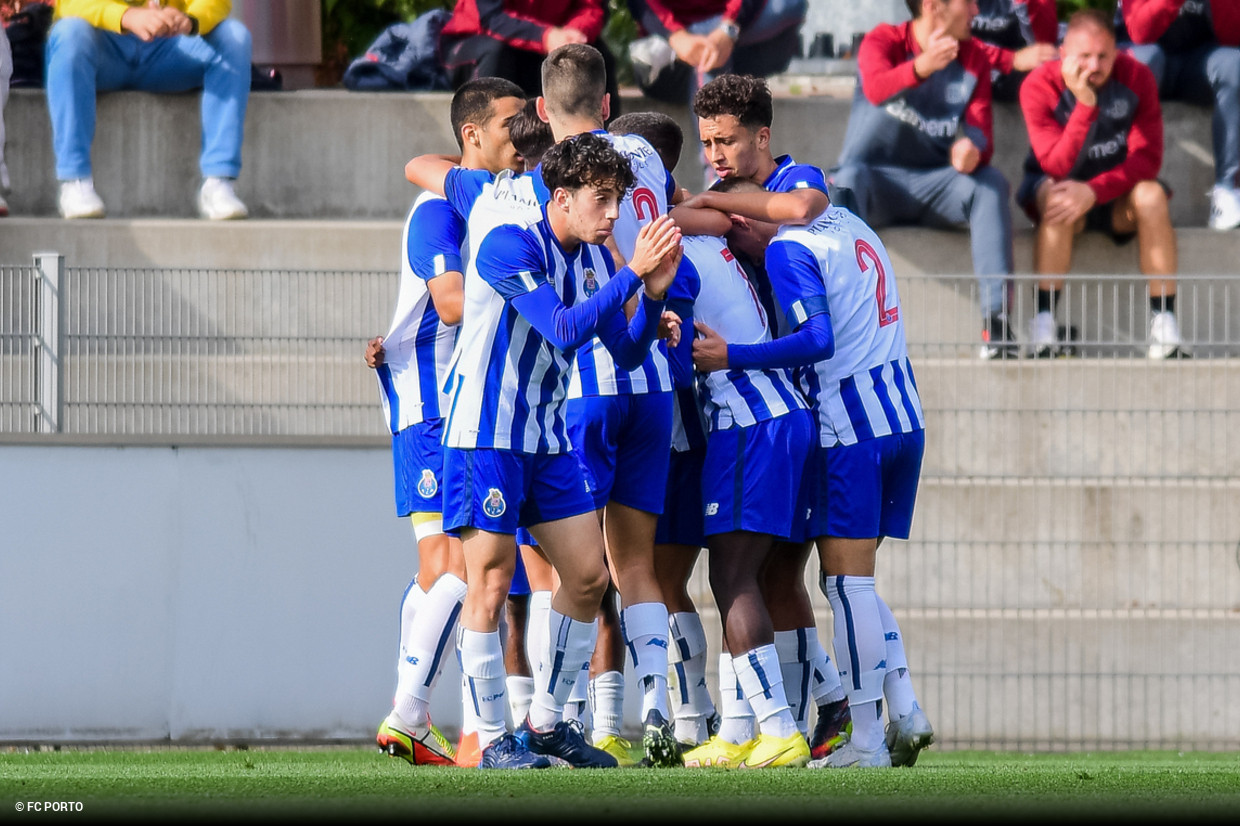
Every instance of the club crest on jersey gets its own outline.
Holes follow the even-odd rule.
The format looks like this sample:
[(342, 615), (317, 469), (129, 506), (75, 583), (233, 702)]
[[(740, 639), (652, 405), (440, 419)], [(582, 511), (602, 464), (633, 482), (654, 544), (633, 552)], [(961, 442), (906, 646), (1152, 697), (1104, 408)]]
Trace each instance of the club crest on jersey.
[(585, 269), (583, 276), (584, 281), (583, 286), (584, 295), (588, 298), (593, 296), (598, 291), (599, 287), (598, 281), (595, 273), (593, 269)]
[(485, 514), (492, 518), (499, 518), (506, 510), (506, 503), (499, 488), (490, 488), (487, 497), (483, 503), (483, 509)]
[(421, 497), (428, 499), (434, 496), (438, 490), (437, 482), (433, 473), (430, 469), (424, 468), (421, 473), (421, 477), (417, 485), (417, 491)]

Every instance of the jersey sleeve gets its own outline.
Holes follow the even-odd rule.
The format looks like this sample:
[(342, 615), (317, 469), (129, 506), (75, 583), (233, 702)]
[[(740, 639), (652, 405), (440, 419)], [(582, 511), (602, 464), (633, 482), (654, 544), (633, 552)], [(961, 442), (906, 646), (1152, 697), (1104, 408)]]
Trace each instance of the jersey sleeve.
[(467, 218), (473, 205), (481, 194), (484, 186), (493, 180), (493, 176), (489, 171), (457, 167), (450, 170), (445, 178), (443, 195), (460, 216)]
[(464, 272), (460, 251), (465, 235), (465, 222), (448, 201), (435, 198), (422, 204), (411, 217), (405, 254), (412, 271), (419, 277), (427, 281), (446, 272)]
[(786, 318), (794, 330), (812, 316), (829, 312), (824, 279), (818, 259), (810, 250), (798, 243), (777, 240), (768, 246), (765, 259), (766, 270), (774, 293)]
[(780, 192), (787, 192), (805, 189), (814, 189), (828, 194), (826, 178), (824, 173), (819, 167), (808, 164), (795, 163), (790, 166), (781, 174), (773, 191)]

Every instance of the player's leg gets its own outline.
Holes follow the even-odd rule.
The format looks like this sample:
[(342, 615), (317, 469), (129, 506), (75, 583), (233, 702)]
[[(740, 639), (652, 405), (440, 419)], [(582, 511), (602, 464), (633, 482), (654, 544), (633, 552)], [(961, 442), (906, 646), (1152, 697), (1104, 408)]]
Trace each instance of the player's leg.
[[(587, 705), (590, 721), (591, 739), (594, 745), (612, 755), (622, 767), (634, 765), (631, 753), (631, 743), (622, 736), (625, 689), (625, 648), (619, 608), (619, 597), (613, 583), (608, 588), (598, 614), (598, 640), (589, 664), (587, 679), (581, 682), (588, 685)], [(579, 696), (575, 687), (573, 696)]]
[(505, 603), (504, 640), (506, 683), (511, 722), (514, 727), (525, 719), (532, 696), (534, 679), (532, 669), (526, 654), (526, 641), (528, 630), (530, 587), (522, 556), (518, 550), (513, 580)]
[(1134, 188), (1113, 203), (1111, 216), (1114, 234), (1121, 236), (1136, 232), (1140, 270), (1147, 277), (1150, 309), (1148, 354), (1150, 358), (1168, 358), (1180, 354), (1181, 338), (1176, 312), (1176, 276), (1178, 269), (1177, 236), (1171, 222), (1167, 191), (1158, 180), (1140, 181)]

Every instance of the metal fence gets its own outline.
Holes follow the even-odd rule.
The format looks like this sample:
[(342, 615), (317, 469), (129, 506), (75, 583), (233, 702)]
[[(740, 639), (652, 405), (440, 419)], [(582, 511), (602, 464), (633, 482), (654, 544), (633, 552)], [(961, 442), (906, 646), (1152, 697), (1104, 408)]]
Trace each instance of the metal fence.
[[(927, 450), (911, 540), (886, 542), (880, 552), (878, 586), (902, 624), (915, 683), (945, 747), (1044, 750), (1151, 748), (1235, 749), (1240, 746), (1240, 478), (1240, 338), (1235, 277), (1188, 276), (1179, 281), (1178, 312), (1189, 358), (1150, 360), (1144, 347), (1150, 308), (1140, 277), (1069, 277), (1058, 317), (1077, 331), (1075, 358), (982, 361), (973, 277), (911, 276), (900, 279), (911, 353), (927, 417)], [(48, 256), (33, 267), (0, 268), (0, 441), (7, 434), (47, 433), (179, 437), (288, 436), (383, 437), (376, 384), (361, 358), (366, 339), (386, 329), (397, 285), (391, 272), (331, 272), (79, 269)], [(1009, 308), (1024, 356), (1034, 294), (1031, 276), (1014, 277)], [(702, 565), (693, 583), (705, 615), (715, 616)], [(830, 614), (824, 598), (814, 592), (825, 642), (830, 640)]]

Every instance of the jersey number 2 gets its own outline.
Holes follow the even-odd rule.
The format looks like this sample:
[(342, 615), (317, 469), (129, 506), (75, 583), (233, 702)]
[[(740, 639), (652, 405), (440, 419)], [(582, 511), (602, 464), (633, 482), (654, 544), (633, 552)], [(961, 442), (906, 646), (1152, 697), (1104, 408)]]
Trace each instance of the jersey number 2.
[(876, 300), (878, 308), (878, 324), (880, 328), (886, 326), (899, 320), (899, 306), (887, 307), (887, 288), (886, 283), (887, 277), (881, 261), (877, 253), (871, 245), (863, 239), (858, 239), (855, 244), (856, 257), (860, 270), (864, 273), (873, 265), (877, 270)]
[(659, 213), (658, 201), (655, 195), (649, 188), (639, 187), (634, 190), (631, 197), (635, 213), (640, 222), (645, 223), (652, 221)]

